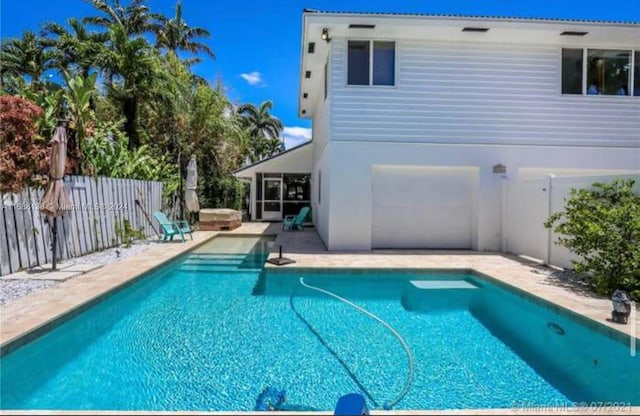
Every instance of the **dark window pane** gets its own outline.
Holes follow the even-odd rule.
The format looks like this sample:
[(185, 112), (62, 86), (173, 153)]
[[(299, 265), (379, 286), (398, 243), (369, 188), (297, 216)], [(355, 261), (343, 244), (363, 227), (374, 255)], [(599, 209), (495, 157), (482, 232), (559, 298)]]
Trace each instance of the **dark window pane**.
[(261, 173), (257, 173), (256, 176), (256, 200), (262, 200), (262, 175)]
[(327, 76), (328, 78), (328, 62), (325, 62), (324, 69), (324, 98), (326, 101), (327, 95), (328, 81)]
[(278, 212), (281, 210), (281, 206), (280, 202), (265, 202), (264, 205), (264, 212)]
[(373, 85), (394, 85), (395, 73), (395, 42), (374, 41), (373, 43), (374, 47), (373, 56)]
[(286, 201), (310, 201), (310, 174), (284, 174), (283, 181), (283, 199)]
[(348, 85), (369, 85), (369, 47), (370, 41), (348, 41)]
[(636, 96), (640, 96), (640, 51), (636, 51), (634, 54), (634, 84), (633, 95)]
[(264, 201), (271, 200), (269, 201), (280, 200), (281, 180), (268, 180), (268, 179), (264, 181)]
[(630, 52), (622, 50), (607, 50), (589, 49), (587, 52), (587, 94), (622, 95), (628, 95), (629, 87), (629, 82)]
[(583, 50), (581, 49), (562, 49), (562, 94), (582, 94)]

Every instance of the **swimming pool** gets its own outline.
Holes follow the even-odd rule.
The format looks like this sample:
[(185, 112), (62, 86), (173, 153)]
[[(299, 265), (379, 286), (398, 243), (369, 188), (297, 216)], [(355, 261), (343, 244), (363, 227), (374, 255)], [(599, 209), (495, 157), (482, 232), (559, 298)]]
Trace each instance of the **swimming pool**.
[(407, 341), (416, 367), (408, 392), (394, 408), (405, 409), (499, 408), (544, 406), (598, 401), (640, 405), (640, 358), (630, 356), (628, 344), (581, 325), (564, 312), (470, 272), (360, 270), (264, 269), (266, 239), (217, 239), (109, 297), (37, 339), (1, 358), (1, 408), (7, 409), (202, 410), (254, 410), (258, 396), (268, 387), (286, 391), (287, 405), (291, 409), (332, 410), (341, 394), (363, 392), (371, 409), (397, 399), (406, 384), (410, 363), (400, 342), (383, 326), (339, 300), (302, 286), (299, 279), (353, 301), (386, 321)]

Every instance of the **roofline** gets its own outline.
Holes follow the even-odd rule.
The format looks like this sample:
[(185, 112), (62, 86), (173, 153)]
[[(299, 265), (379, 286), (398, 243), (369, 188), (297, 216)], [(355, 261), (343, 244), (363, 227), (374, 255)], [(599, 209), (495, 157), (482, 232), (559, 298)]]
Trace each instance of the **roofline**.
[(505, 21), (524, 22), (547, 23), (559, 23), (600, 24), (622, 26), (636, 26), (640, 25), (640, 21), (616, 21), (598, 20), (559, 18), (518, 17), (514, 16), (498, 16), (476, 15), (452, 14), (420, 13), (382, 12), (361, 12), (339, 11), (326, 11), (307, 9), (303, 9), (303, 16), (311, 15), (334, 16), (347, 16), (384, 17), (428, 18), (434, 18), (455, 20), (458, 19), (466, 19), (486, 21)]
[(383, 19), (387, 18), (401, 24), (405, 21), (415, 23), (434, 21), (444, 21), (452, 24), (473, 21), (485, 23), (508, 24), (520, 24), (524, 27), (532, 27), (548, 25), (553, 27), (572, 26), (582, 26), (586, 28), (592, 27), (609, 28), (619, 30), (640, 30), (640, 20), (634, 21), (615, 21), (560, 18), (549, 18), (501, 16), (451, 14), (419, 13), (377, 12), (324, 11), (305, 8), (302, 13), (302, 22), (300, 56), (300, 67), (298, 85), (298, 106), (297, 111), (298, 117), (309, 119), (312, 115), (307, 108), (306, 114), (302, 114), (303, 107), (314, 107), (313, 102), (303, 99), (304, 70), (303, 65), (305, 61), (305, 47), (308, 42), (307, 35), (309, 25), (316, 23), (348, 23), (351, 19), (364, 22), (369, 20), (383, 23)]
[(252, 164), (245, 166), (234, 171), (231, 173), (234, 175), (243, 171), (254, 167), (265, 162), (269, 161), (281, 156), (299, 149), (308, 145), (312, 143), (312, 139), (302, 144), (291, 148), (284, 151), (268, 157)]

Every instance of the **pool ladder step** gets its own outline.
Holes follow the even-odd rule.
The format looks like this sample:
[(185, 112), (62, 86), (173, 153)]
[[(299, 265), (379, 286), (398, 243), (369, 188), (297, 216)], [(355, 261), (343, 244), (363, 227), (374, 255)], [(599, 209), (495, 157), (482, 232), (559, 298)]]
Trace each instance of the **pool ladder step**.
[(259, 268), (251, 268), (235, 267), (227, 265), (201, 267), (192, 265), (183, 265), (177, 270), (192, 273), (224, 273), (239, 272), (243, 273), (250, 272), (259, 272), (262, 270)]
[(244, 261), (243, 259), (227, 258), (213, 259), (215, 258), (207, 259), (193, 259), (189, 258), (184, 261), (183, 265), (199, 265), (206, 266), (229, 265), (240, 265)]

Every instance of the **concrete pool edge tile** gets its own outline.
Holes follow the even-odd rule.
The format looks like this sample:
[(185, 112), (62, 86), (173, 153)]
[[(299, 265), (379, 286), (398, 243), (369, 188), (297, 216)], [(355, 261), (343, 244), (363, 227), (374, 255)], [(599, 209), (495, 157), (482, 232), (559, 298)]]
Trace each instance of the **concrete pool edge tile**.
[[(62, 322), (72, 318), (98, 302), (133, 283), (145, 275), (161, 267), (216, 237), (220, 233), (212, 231), (201, 231), (195, 233), (194, 239), (179, 243), (160, 244), (143, 252), (146, 256), (137, 255), (83, 274), (76, 279), (64, 281), (59, 285), (29, 294), (0, 308), (0, 358), (37, 338)], [(147, 255), (155, 252), (162, 255), (149, 260)], [(86, 284), (92, 279), (103, 281), (103, 284)], [(57, 293), (61, 296), (49, 296)]]

